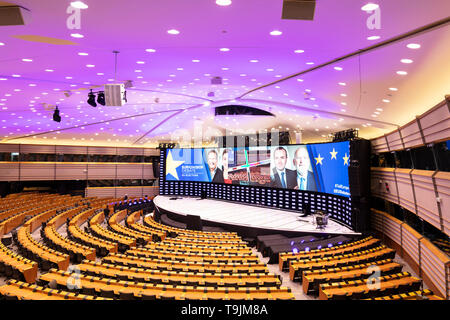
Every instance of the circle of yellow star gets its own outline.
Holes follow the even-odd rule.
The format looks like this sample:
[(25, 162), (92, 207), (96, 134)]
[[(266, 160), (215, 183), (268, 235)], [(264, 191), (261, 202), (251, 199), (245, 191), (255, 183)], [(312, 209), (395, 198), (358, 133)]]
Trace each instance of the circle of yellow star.
[(332, 152), (330, 152), (331, 156), (331, 161), (333, 158), (337, 160), (337, 157), (336, 156), (338, 152), (335, 151), (335, 149), (334, 147)]
[(179, 180), (178, 174), (177, 173), (176, 168), (182, 165), (185, 161), (179, 161), (173, 160), (172, 154), (171, 151), (168, 151), (168, 153), (166, 163), (166, 177), (169, 173), (170, 174), (178, 180)]
[(313, 158), (316, 160), (316, 164), (317, 166), (320, 162), (321, 165), (323, 165), (322, 161), (324, 158), (320, 156), (320, 153), (317, 158)]

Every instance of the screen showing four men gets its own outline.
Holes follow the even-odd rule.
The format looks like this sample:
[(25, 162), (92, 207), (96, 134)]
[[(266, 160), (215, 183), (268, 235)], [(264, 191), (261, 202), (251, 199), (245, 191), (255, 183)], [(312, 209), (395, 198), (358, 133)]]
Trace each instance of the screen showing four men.
[(338, 142), (332, 143), (262, 147), (183, 149), (168, 149), (166, 156), (166, 181), (191, 181), (246, 185), (260, 186), (298, 190), (304, 190), (328, 193), (348, 197), (350, 196), (349, 188), (348, 169), (350, 161), (349, 142)]

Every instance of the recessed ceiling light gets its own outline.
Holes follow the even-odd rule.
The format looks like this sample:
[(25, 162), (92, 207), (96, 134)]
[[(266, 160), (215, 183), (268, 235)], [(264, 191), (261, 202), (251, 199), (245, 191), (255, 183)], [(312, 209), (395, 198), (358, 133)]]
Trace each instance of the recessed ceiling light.
[(153, 53), (157, 51), (154, 49), (147, 49), (144, 51), (151, 53)]
[(199, 60), (196, 59), (192, 60), (192, 62), (197, 63), (201, 61)]
[(389, 103), (391, 101), (387, 99), (383, 99), (382, 101), (386, 103)]
[(346, 109), (341, 109), (341, 112), (346, 112)]
[(54, 70), (52, 69), (45, 69), (45, 72), (54, 72)]
[(227, 52), (231, 50), (228, 48), (220, 48), (219, 50), (223, 52)]
[(413, 60), (409, 59), (401, 59), (401, 62), (407, 64), (413, 63)]
[(343, 96), (341, 97), (347, 97), (347, 94), (343, 93), (339, 95)]
[(95, 65), (89, 64), (87, 64), (86, 67), (91, 68), (95, 67)]
[(0, 81), (6, 81), (8, 79), (6, 78), (0, 78)]
[(270, 68), (268, 69), (266, 69), (266, 71), (271, 72), (275, 70)]
[(81, 34), (77, 33), (75, 33), (71, 34), (72, 37), (77, 38), (83, 38), (85, 37)]
[(305, 64), (309, 65), (313, 65), (315, 63), (313, 62), (308, 62)]
[(303, 82), (305, 80), (298, 78), (297, 81), (299, 82)]
[(31, 62), (34, 60), (27, 58), (22, 59), (23, 62)]
[(366, 38), (368, 39), (367, 40), (371, 41), (380, 39), (380, 36), (370, 36)]
[(103, 73), (97, 73), (98, 76), (103, 76), (105, 74)]
[(79, 1), (73, 1), (72, 3), (71, 1), (71, 6), (78, 9), (87, 9), (88, 7), (89, 6), (84, 3), (85, 2)]
[(143, 61), (138, 61), (135, 63), (140, 64), (145, 64), (145, 62)]
[(228, 6), (232, 4), (232, 1), (230, 0), (216, 0), (216, 4), (220, 6)]
[(407, 75), (407, 72), (405, 71), (397, 71), (397, 74), (400, 75)]
[(334, 69), (338, 71), (342, 71), (344, 69), (341, 67), (334, 67)]
[(78, 54), (78, 55), (82, 56), (86, 56), (90, 55), (87, 53), (81, 52), (79, 53)]
[(381, 108), (376, 108), (377, 111), (383, 111), (383, 109)]
[(339, 82), (339, 85), (344, 86), (346, 86), (346, 83), (344, 82)]
[(398, 91), (398, 89), (396, 88), (392, 88), (394, 87), (388, 89), (391, 91)]
[(169, 30), (166, 32), (172, 35), (178, 35), (180, 32), (179, 31), (175, 29), (170, 29), (172, 30)]
[(249, 61), (252, 63), (256, 63), (260, 61), (258, 60), (254, 59)]
[(411, 43), (406, 46), (410, 49), (417, 49), (421, 48), (421, 45), (419, 44), (413, 43)]
[(361, 10), (366, 11), (371, 11), (375, 10), (379, 8), (379, 4), (369, 3), (365, 5), (361, 8)]
[(2, 42), (0, 42), (0, 46), (3, 46), (6, 45)]
[(304, 50), (299, 49), (297, 50), (293, 51), (296, 53), (304, 53)]
[(381, 112), (375, 111), (374, 114), (379, 115), (380, 113)]
[(65, 79), (74, 79), (70, 76), (66, 76)]
[(270, 32), (270, 35), (274, 36), (278, 36), (282, 34), (282, 32), (278, 30), (274, 30)]

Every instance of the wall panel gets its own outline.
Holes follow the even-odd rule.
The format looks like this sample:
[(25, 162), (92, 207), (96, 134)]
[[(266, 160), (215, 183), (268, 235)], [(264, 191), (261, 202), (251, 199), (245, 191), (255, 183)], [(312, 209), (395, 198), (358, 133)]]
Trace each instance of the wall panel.
[(443, 227), (442, 231), (449, 235), (450, 235), (450, 172), (438, 172), (434, 177), (438, 194), (440, 201), (440, 205), (443, 222)]
[(446, 140), (450, 135), (450, 112), (448, 107), (446, 103), (443, 103), (434, 108), (420, 117), (420, 122), (425, 139), (426, 143), (429, 143), (442, 140)]
[(410, 172), (413, 170), (407, 169), (395, 169), (395, 173), (397, 181), (398, 192), (399, 198), (399, 205), (416, 214), (415, 204), (414, 193), (413, 187), (411, 181)]
[(20, 174), (19, 167), (19, 163), (17, 162), (0, 162), (0, 180), (3, 181), (18, 181), (19, 179)]
[(55, 180), (86, 180), (87, 166), (87, 164), (66, 162), (68, 163), (56, 163), (56, 175)]
[(88, 163), (87, 167), (88, 179), (91, 180), (111, 180), (115, 179), (116, 175), (116, 164), (114, 163)]
[(391, 133), (387, 135), (386, 134), (386, 139), (387, 139), (390, 151), (401, 150), (403, 149), (403, 146), (399, 131), (395, 131)]
[(433, 171), (417, 170), (413, 170), (411, 175), (412, 177), (414, 189), (416, 200), (417, 210), (417, 214), (423, 219), (427, 221), (436, 227), (441, 230), (440, 223), (439, 209), (437, 204), (433, 181), (432, 177), (434, 173)]
[(419, 126), (416, 120), (414, 120), (414, 121), (406, 125), (400, 129), (405, 147), (406, 149), (408, 148), (412, 148), (423, 145), (423, 141), (420, 132)]
[(20, 180), (23, 181), (46, 180), (54, 180), (55, 176), (55, 162), (20, 162)]

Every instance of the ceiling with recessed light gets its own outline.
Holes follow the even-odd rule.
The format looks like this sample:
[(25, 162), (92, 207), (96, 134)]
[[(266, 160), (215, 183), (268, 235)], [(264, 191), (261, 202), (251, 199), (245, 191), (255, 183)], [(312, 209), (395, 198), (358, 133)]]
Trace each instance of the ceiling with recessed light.
[[(70, 0), (25, 0), (0, 2), (0, 7), (12, 3), (28, 9), (24, 26), (0, 26), (0, 138), (2, 143), (28, 143), (152, 147), (162, 141), (191, 142), (193, 138), (208, 144), (212, 137), (228, 134), (246, 134), (278, 130), (302, 133), (303, 142), (327, 141), (331, 133), (357, 127), (361, 137), (372, 139), (405, 124), (443, 100), (445, 95), (450, 93), (450, 27), (448, 22), (436, 28), (316, 69), (317, 66), (437, 21), (449, 18), (450, 0), (400, 0), (378, 0), (379, 23), (373, 30), (368, 27), (377, 11), (362, 11), (368, 0), (317, 0), (314, 21), (281, 20), (283, 0), (234, 0), (216, 4), (215, 0), (176, 0), (152, 1), (84, 0), (85, 9), (80, 9), (79, 25), (71, 16)], [(121, 107), (91, 106), (87, 103), (89, 90), (102, 91), (105, 84), (129, 81), (134, 85), (127, 89), (127, 104)], [(214, 116), (214, 108), (228, 104), (243, 105), (269, 111), (274, 117), (248, 116)], [(52, 117), (56, 105), (60, 109), (61, 122), (54, 122)], [(222, 84), (211, 84), (213, 77), (222, 77)], [(116, 68), (114, 50), (118, 51)]]

